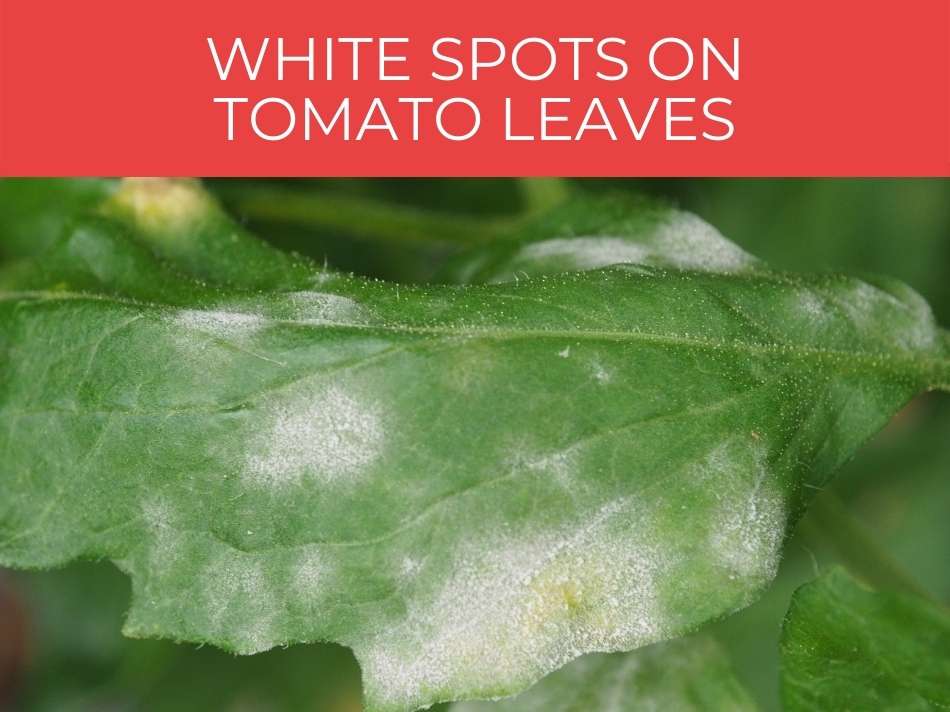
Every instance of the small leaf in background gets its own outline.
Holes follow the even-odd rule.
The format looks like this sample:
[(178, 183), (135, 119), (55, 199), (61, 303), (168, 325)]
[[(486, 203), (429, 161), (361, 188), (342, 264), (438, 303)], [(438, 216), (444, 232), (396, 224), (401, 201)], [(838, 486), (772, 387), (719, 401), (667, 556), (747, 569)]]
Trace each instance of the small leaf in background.
[(867, 589), (838, 568), (801, 587), (793, 597), (782, 637), (782, 687), (784, 703), (788, 712), (812, 710), (890, 710), (902, 712), (947, 709), (950, 705), (950, 616), (946, 608), (908, 594), (877, 592)]

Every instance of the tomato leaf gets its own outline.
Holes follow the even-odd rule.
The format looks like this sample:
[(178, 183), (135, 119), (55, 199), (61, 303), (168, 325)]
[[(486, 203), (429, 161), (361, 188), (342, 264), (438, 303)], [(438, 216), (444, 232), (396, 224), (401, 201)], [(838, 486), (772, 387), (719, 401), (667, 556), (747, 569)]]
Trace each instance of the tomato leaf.
[(17, 258), (40, 253), (59, 237), (65, 224), (76, 212), (96, 205), (116, 187), (116, 180), (82, 178), (78, 179), (39, 178), (5, 179), (0, 181), (0, 258)]
[(736, 249), (702, 229), (682, 243), (663, 239), (657, 260), (488, 285), (409, 287), (337, 274), (258, 242), (230, 220), (195, 182), (126, 182), (94, 216), (78, 218), (52, 251), (0, 279), (0, 482), (0, 565), (51, 567), (79, 557), (108, 557), (133, 578), (133, 599), (125, 633), (209, 643), (244, 654), (292, 642), (326, 640), (352, 646), (361, 664), (369, 710), (408, 710), (442, 700), (511, 695), (585, 652), (627, 650), (678, 636), (750, 603), (774, 576), (786, 530), (835, 469), (917, 392), (950, 381), (947, 349), (926, 305), (911, 289), (890, 280), (779, 274), (745, 257), (733, 270), (716, 256)]
[(729, 710), (733, 712), (753, 712), (757, 707), (735, 676), (726, 655), (712, 637), (695, 636), (658, 644), (634, 652), (584, 656), (548, 676), (528, 691), (514, 698), (497, 702), (466, 702), (453, 704), (449, 712), (631, 712), (638, 710), (675, 710), (679, 712), (705, 712), (709, 710)]
[(936, 710), (950, 708), (950, 616), (945, 608), (913, 595), (872, 591), (861, 585), (841, 569), (834, 569), (796, 591), (793, 597), (782, 635), (782, 690), (785, 707), (790, 712), (819, 709), (841, 709)]
[(693, 214), (671, 208), (662, 202), (616, 194), (602, 196), (577, 196), (536, 218), (530, 218), (506, 239), (500, 239), (487, 246), (472, 250), (452, 263), (442, 275), (447, 281), (458, 283), (497, 283), (562, 272), (594, 269), (619, 264), (634, 264), (680, 270), (715, 271), (725, 273), (749, 271), (762, 263), (722, 236), (714, 227)]

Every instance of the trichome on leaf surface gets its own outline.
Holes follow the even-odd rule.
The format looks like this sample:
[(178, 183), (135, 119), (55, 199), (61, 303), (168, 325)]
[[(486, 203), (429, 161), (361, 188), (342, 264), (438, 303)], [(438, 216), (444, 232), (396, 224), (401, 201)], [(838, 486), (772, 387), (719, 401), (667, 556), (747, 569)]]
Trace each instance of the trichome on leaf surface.
[[(195, 181), (132, 180), (89, 187), (48, 246), (0, 271), (0, 483), (0, 565), (47, 569), (81, 558), (108, 558), (132, 579), (132, 602), (123, 627), (126, 635), (207, 643), (244, 655), (294, 643), (329, 641), (352, 647), (362, 671), (365, 706), (378, 712), (410, 711), (439, 702), (510, 697), (545, 679), (513, 701), (457, 703), (457, 710), (633, 710), (649, 702), (663, 709), (754, 709), (715, 640), (688, 633), (751, 604), (773, 580), (787, 535), (836, 470), (914, 396), (926, 390), (950, 390), (950, 339), (917, 293), (894, 279), (782, 273), (746, 253), (694, 215), (629, 198), (568, 198), (500, 229), (456, 258), (429, 284), (396, 284), (339, 272), (254, 238)], [(950, 626), (945, 608), (907, 595), (872, 593), (838, 570), (796, 594), (782, 640), (784, 700), (789, 711), (884, 702), (899, 710), (948, 706)], [(828, 620), (864, 645), (831, 645)]]

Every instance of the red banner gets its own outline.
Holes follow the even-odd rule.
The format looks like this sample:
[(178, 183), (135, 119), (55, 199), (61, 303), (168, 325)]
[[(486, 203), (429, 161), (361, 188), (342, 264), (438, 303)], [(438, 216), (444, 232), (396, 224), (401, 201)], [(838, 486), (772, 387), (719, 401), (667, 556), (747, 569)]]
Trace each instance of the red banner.
[(359, 2), (171, 0), (156, 4), (109, 0), (86, 3), (2, 0), (0, 74), (0, 170), (7, 175), (816, 175), (950, 175), (950, 8), (947, 0), (909, 0), (903, 3), (814, 0), (783, 3), (754, 0), (564, 3), (485, 0), (467, 4), (436, 2)]

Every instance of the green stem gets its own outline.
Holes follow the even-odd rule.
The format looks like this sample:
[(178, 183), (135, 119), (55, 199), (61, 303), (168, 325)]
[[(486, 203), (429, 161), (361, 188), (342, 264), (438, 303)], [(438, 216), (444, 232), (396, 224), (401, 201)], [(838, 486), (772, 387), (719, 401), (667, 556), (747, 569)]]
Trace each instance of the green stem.
[(808, 515), (802, 522), (807, 534), (814, 535), (827, 545), (834, 549), (847, 568), (876, 588), (910, 593), (931, 601), (935, 600), (933, 595), (915, 580), (896, 558), (880, 544), (867, 526), (855, 516), (833, 492), (825, 491), (814, 499)]
[(226, 184), (218, 184), (215, 189), (235, 213), (252, 220), (297, 227), (354, 234), (383, 243), (436, 245), (461, 247), (485, 244), (511, 231), (532, 215), (549, 209), (567, 199), (570, 190), (567, 183), (559, 179), (527, 178), (517, 181), (526, 206), (522, 213), (514, 216), (477, 218), (437, 212), (376, 199), (311, 190), (298, 192), (247, 184), (231, 187)]
[(295, 194), (289, 191), (255, 187), (232, 192), (223, 189), (226, 201), (237, 214), (251, 219), (274, 223), (359, 234), (385, 242), (426, 244), (450, 242), (459, 245), (473, 245), (490, 241), (495, 235), (494, 226), (488, 221), (445, 216), (425, 210), (354, 196), (334, 195), (312, 191), (302, 194)]
[(518, 178), (525, 205), (526, 212), (531, 213), (541, 212), (552, 208), (566, 201), (570, 194), (570, 185), (564, 178)]

